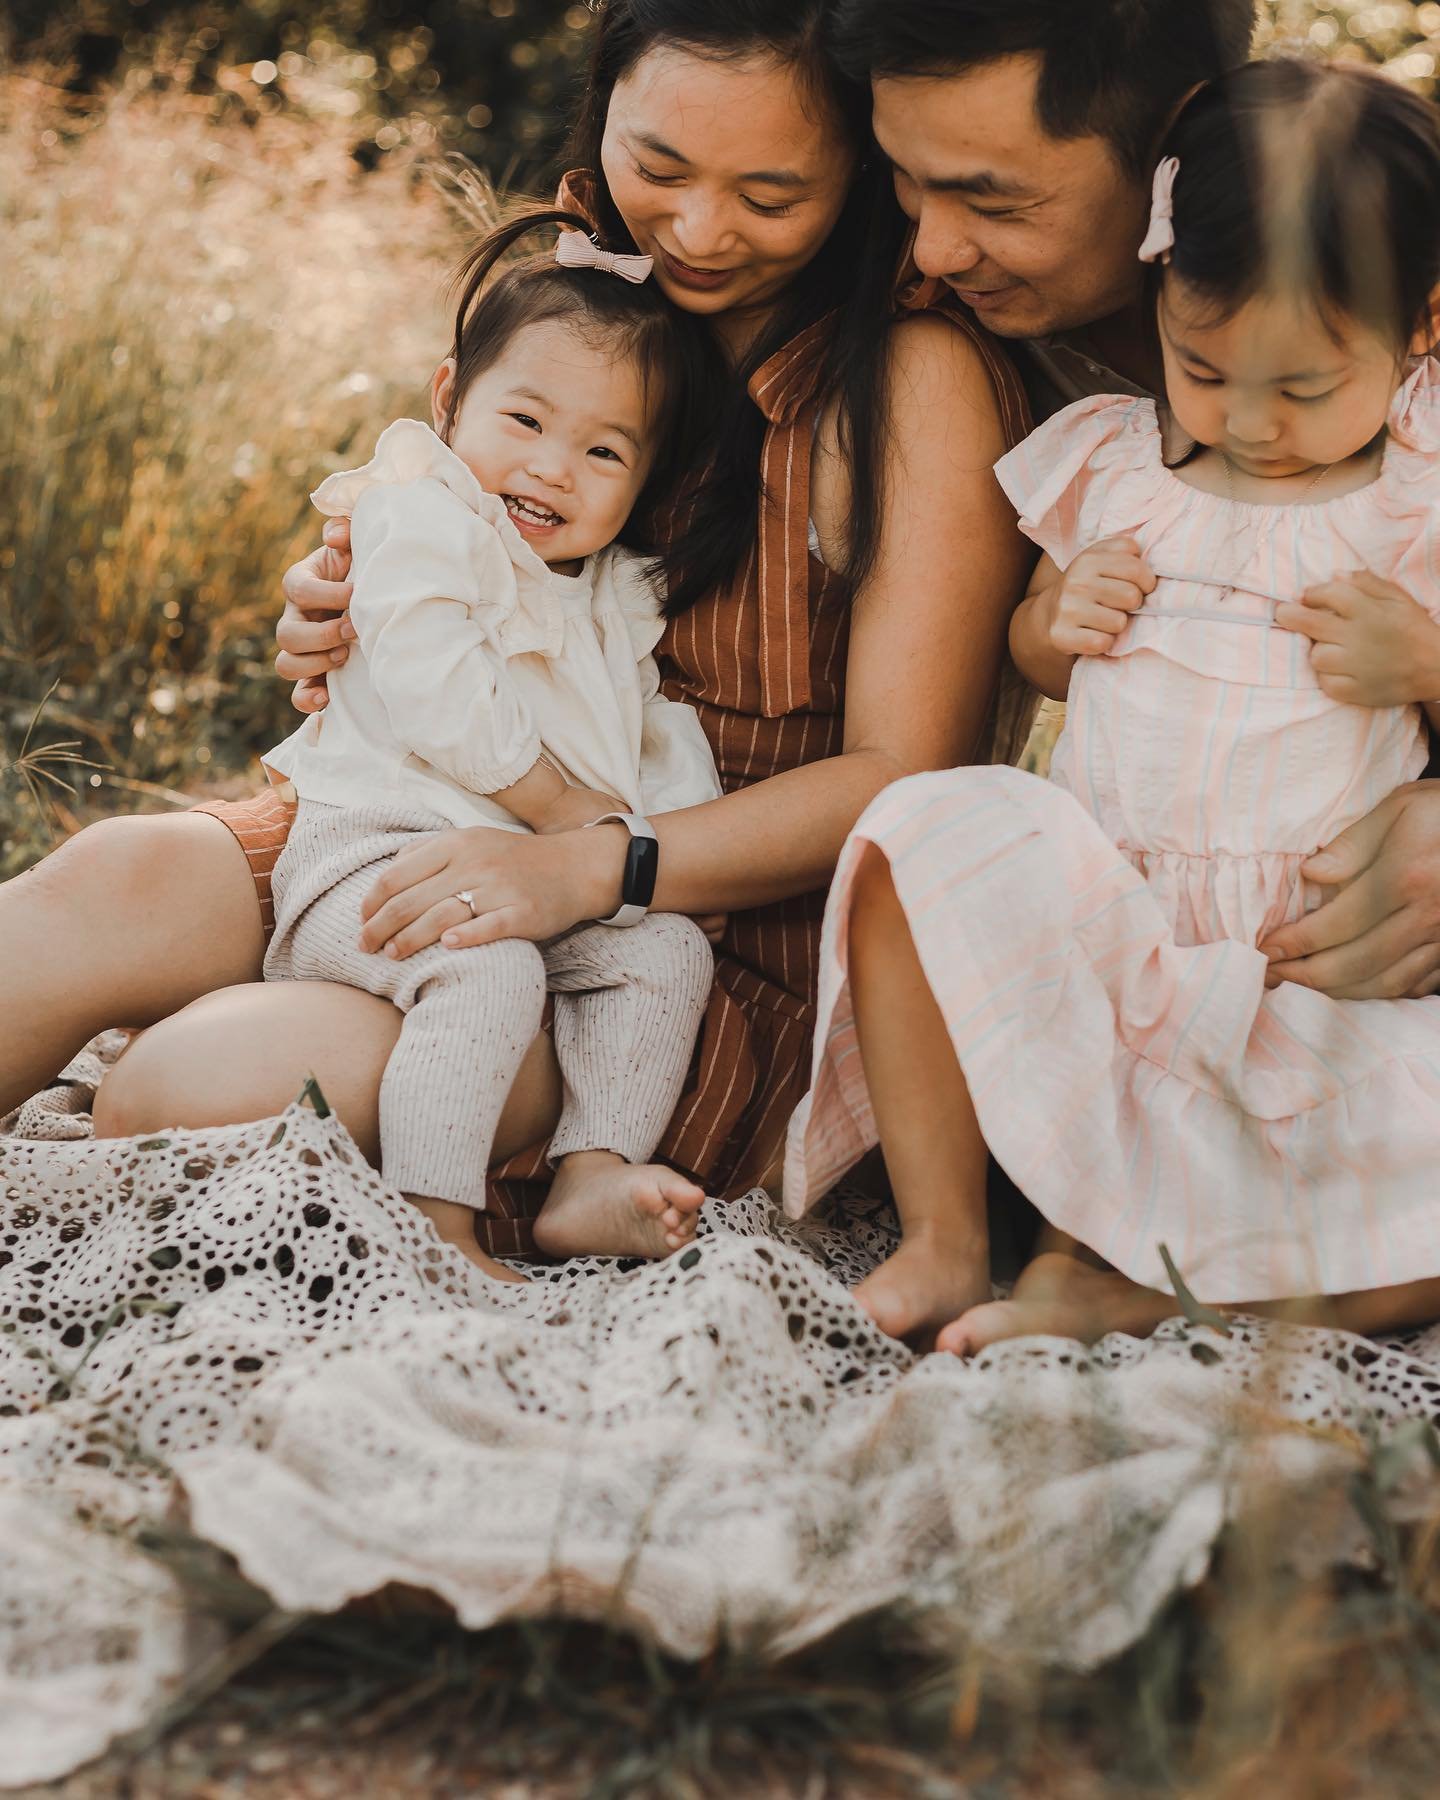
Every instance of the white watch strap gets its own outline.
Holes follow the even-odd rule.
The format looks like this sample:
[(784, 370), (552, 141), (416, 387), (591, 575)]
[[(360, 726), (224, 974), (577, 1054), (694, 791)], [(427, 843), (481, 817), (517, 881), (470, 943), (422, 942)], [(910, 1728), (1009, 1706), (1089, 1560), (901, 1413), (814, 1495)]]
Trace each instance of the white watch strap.
[[(611, 822), (619, 822), (625, 826), (631, 837), (658, 841), (657, 834), (646, 817), (635, 813), (615, 812), (589, 822), (588, 828)], [(637, 904), (623, 904), (614, 914), (596, 922), (604, 925), (625, 928), (637, 925), (648, 915), (649, 907)]]

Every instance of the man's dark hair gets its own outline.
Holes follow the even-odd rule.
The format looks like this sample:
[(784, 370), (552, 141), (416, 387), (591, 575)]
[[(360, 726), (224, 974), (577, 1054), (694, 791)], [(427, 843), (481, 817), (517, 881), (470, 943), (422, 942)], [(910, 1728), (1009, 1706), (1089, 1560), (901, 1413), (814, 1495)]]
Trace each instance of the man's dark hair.
[(1123, 165), (1136, 174), (1146, 172), (1159, 138), (1179, 103), (1192, 88), (1246, 62), (1255, 21), (1255, 0), (838, 0), (833, 26), (837, 55), (852, 77), (866, 72), (882, 78), (962, 73), (1008, 57), (1036, 56), (1041, 61), (1036, 104), (1040, 124), (1053, 137), (1066, 140), (1093, 134), (1110, 142)]

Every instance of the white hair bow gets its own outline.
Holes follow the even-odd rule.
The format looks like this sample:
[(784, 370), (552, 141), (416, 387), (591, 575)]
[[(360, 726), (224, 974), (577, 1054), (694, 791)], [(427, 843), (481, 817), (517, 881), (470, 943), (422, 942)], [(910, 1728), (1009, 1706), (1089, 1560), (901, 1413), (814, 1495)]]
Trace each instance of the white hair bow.
[(1169, 157), (1161, 160), (1155, 171), (1152, 195), (1152, 205), (1147, 232), (1138, 253), (1140, 261), (1149, 263), (1157, 261), (1168, 264), (1175, 241), (1173, 222), (1173, 189), (1180, 165), (1178, 158)]
[(620, 254), (602, 250), (594, 240), (577, 230), (563, 230), (560, 235), (555, 251), (556, 261), (564, 268), (592, 268), (637, 285), (644, 282), (652, 272), (653, 261), (652, 257), (636, 254)]

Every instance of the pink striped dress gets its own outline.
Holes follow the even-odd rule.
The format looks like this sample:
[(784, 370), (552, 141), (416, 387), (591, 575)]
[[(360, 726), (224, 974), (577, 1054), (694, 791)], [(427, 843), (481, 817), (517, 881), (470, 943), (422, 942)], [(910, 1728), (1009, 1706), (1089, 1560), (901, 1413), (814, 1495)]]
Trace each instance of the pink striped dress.
[(1162, 1243), (1201, 1299), (1239, 1301), (1375, 1288), (1440, 1274), (1440, 999), (1341, 1002), (1291, 984), (1267, 992), (1258, 939), (1321, 902), (1299, 864), (1426, 766), (1427, 738), (1419, 708), (1364, 709), (1327, 700), (1310, 669), (1308, 641), (1273, 625), (1275, 603), (1360, 566), (1392, 579), (1440, 616), (1440, 385), (1427, 358), (1398, 394), (1379, 476), (1368, 488), (1315, 504), (1270, 506), (1229, 501), (1188, 487), (1164, 466), (1154, 402), (1099, 397), (1066, 408), (997, 465), (1026, 532), (1062, 567), (1100, 538), (1134, 534), (1160, 580), (1108, 656), (1078, 659), (1049, 782), (1008, 768), (964, 769), (905, 780), (881, 795), (859, 823), (842, 858), (825, 921), (813, 1086), (790, 1125), (784, 1194), (792, 1215), (811, 1205), (876, 1139), (845, 978), (848, 896), (866, 843), (884, 852), (994, 1156), (1044, 1215), (1136, 1280), (1166, 1288)]

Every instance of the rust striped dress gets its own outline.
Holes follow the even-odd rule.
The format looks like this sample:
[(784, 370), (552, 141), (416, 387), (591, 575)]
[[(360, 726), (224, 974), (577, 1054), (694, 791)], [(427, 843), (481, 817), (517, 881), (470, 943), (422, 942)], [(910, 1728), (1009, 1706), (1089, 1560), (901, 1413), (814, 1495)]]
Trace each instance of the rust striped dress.
[[(671, 622), (657, 652), (665, 694), (695, 707), (711, 744), (726, 793), (841, 752), (850, 597), (843, 580), (810, 551), (810, 467), (819, 409), (814, 383), (827, 321), (820, 320), (767, 361), (751, 380), (750, 395), (767, 420), (755, 546), (738, 580)], [(779, 1167), (788, 1119), (807, 1086), (825, 891), (821, 890), (731, 916), (716, 952), (715, 983), (684, 1096), (659, 1151), (662, 1157), (694, 1175), (713, 1194), (734, 1195), (763, 1182)], [(495, 1254), (523, 1254), (533, 1249), (531, 1223), (549, 1177), (539, 1148), (506, 1164), (492, 1180), (489, 1210), (476, 1223), (481, 1241)], [(1011, 362), (938, 284), (912, 280), (897, 291), (898, 311), (938, 310), (977, 344), (993, 381), (1008, 443), (1018, 443), (1029, 428), (1024, 393)], [(995, 710), (991, 754), (1008, 761), (1018, 754), (1028, 720), (1024, 694), (1008, 679)], [(255, 825), (273, 840), (277, 818), (272, 798), (206, 807), (244, 839)]]

